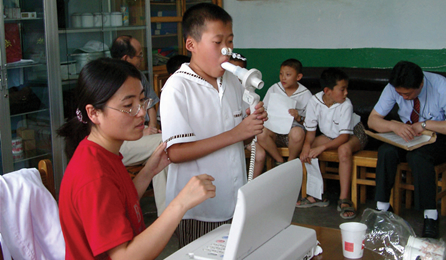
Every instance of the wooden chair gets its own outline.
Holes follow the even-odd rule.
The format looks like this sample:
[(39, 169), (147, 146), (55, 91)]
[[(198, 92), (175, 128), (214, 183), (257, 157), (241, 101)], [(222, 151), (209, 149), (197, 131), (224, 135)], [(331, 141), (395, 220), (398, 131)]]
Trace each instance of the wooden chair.
[(366, 201), (366, 186), (376, 186), (376, 182), (375, 180), (376, 176), (376, 172), (369, 172), (368, 169), (372, 167), (376, 169), (378, 152), (376, 151), (361, 150), (354, 154), (353, 157), (352, 175), (351, 192), (352, 201), (356, 210), (358, 207), (358, 186), (360, 186), (360, 203), (364, 204)]
[(39, 161), (38, 165), (38, 169), (40, 173), (42, 181), (45, 187), (49, 190), (52, 195), (56, 200), (57, 201), (55, 188), (54, 181), (54, 177), (52, 165), (51, 161), (48, 159), (44, 159)]
[[(272, 169), (275, 165), (275, 160), (268, 154), (267, 153), (266, 160), (266, 170), (268, 170)], [(284, 157), (288, 158), (289, 156), (289, 149), (286, 147), (277, 147), (278, 151), (281, 156)]]
[[(408, 163), (405, 162), (398, 165), (397, 170), (395, 181), (394, 190), (395, 188), (394, 208), (395, 214), (399, 215), (401, 207), (401, 203), (403, 188), (406, 192), (406, 207), (407, 209), (411, 208), (412, 200), (412, 191), (414, 191), (414, 187), (413, 182), (412, 173)], [(446, 176), (446, 163), (443, 163), (435, 166), (436, 180), (437, 185), (440, 189), (440, 191), (436, 190), (437, 195), (436, 197), (437, 201), (441, 199), (441, 208), (440, 212), (442, 216), (446, 216), (446, 198), (443, 197), (446, 196), (446, 181), (442, 178)], [(406, 180), (404, 183), (402, 179), (403, 172), (407, 173), (406, 174)]]

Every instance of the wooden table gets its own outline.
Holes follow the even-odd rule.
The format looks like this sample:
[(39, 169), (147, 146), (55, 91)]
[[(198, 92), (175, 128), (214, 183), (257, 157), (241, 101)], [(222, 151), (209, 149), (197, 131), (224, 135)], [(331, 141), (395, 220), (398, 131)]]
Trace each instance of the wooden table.
[[(312, 258), (312, 260), (343, 260), (349, 258), (344, 258), (342, 250), (342, 242), (341, 233), (339, 229), (316, 226), (294, 223), (291, 224), (310, 228), (316, 230), (317, 239), (320, 243), (321, 248), (323, 249), (323, 253), (319, 255)], [(369, 250), (365, 249), (363, 257), (359, 259), (366, 260), (371, 260), (386, 259), (380, 255)]]

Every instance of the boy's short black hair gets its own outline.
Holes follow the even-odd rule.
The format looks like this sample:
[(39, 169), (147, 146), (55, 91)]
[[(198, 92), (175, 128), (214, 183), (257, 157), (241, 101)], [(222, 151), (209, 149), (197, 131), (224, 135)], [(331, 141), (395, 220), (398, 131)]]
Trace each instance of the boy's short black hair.
[(169, 74), (172, 74), (181, 67), (182, 64), (185, 63), (190, 62), (190, 57), (185, 55), (176, 55), (174, 56), (173, 56), (168, 60), (166, 64), (166, 68)]
[(186, 10), (184, 14), (182, 22), (184, 38), (191, 37), (197, 41), (201, 40), (202, 33), (205, 27), (207, 21), (221, 21), (225, 24), (232, 23), (232, 17), (222, 8), (217, 5), (208, 3), (201, 3), (193, 6)]
[(337, 68), (328, 68), (322, 72), (320, 82), (321, 88), (322, 90), (326, 87), (332, 90), (333, 90), (336, 85), (337, 85), (338, 81), (344, 80), (348, 81), (348, 75), (343, 71)]
[(302, 73), (302, 68), (303, 68), (302, 64), (299, 60), (292, 58), (290, 59), (288, 59), (283, 62), (282, 61), (281, 67), (286, 66), (290, 67), (296, 70), (297, 74)]
[(389, 78), (389, 82), (393, 87), (397, 88), (401, 87), (407, 89), (418, 89), (423, 81), (424, 75), (422, 70), (417, 64), (407, 61), (401, 61), (396, 64), (392, 70)]

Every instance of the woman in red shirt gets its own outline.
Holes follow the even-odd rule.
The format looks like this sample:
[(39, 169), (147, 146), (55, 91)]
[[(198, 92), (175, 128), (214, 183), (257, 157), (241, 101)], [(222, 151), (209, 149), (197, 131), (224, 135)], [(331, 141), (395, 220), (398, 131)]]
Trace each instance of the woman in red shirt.
[(62, 229), (66, 244), (66, 259), (154, 259), (163, 250), (186, 211), (207, 199), (215, 196), (215, 187), (212, 183), (214, 177), (204, 174), (193, 177), (178, 196), (167, 207), (160, 217), (149, 228), (145, 227), (139, 200), (151, 181), (152, 177), (166, 167), (170, 162), (165, 152), (166, 144), (164, 143), (159, 146), (136, 177), (132, 180), (124, 167), (119, 149), (124, 140), (138, 140), (143, 134), (145, 113), (150, 100), (145, 98), (139, 71), (131, 64), (124, 61), (103, 58), (88, 63), (80, 73), (76, 88), (77, 102), (76, 116), (61, 127), (57, 133), (65, 138), (67, 156), (70, 160), (62, 181), (59, 199), (59, 210)]

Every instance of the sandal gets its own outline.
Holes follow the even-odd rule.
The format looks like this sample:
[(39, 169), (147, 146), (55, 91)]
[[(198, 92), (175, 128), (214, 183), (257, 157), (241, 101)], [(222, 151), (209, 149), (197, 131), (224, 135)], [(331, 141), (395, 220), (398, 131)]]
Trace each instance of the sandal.
[[(340, 215), (343, 219), (352, 219), (356, 217), (356, 212), (353, 206), (353, 204), (351, 200), (347, 199), (339, 199), (338, 202), (337, 211), (341, 212)], [(346, 216), (343, 214), (353, 212), (353, 215), (349, 216)], [(349, 206), (345, 207), (341, 207), (342, 204), (346, 204)]]
[(319, 207), (326, 207), (329, 205), (329, 201), (325, 198), (322, 199), (324, 200), (321, 200), (314, 198), (315, 202), (310, 202), (312, 201), (308, 200), (308, 197), (303, 198), (297, 202), (301, 204), (297, 204), (296, 202), (296, 208), (302, 208)]

